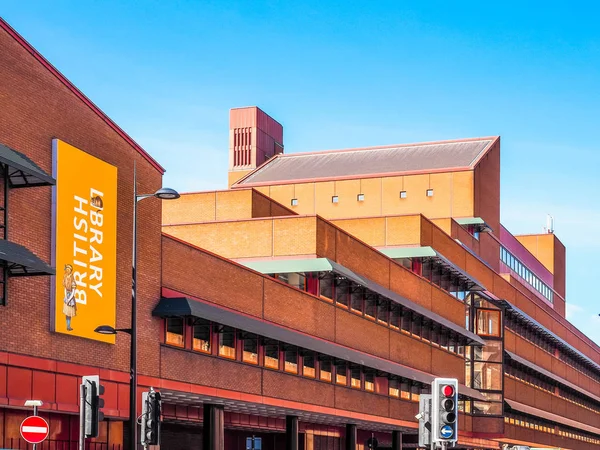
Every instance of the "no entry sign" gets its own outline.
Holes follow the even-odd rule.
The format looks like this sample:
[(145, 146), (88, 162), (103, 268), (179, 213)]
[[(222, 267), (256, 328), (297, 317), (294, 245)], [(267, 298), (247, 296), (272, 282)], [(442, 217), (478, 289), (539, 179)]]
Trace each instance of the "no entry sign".
[(45, 419), (39, 416), (28, 416), (22, 423), (20, 429), (20, 433), (24, 440), (32, 444), (36, 444), (40, 443), (45, 440), (48, 436), (49, 432), (49, 428), (48, 424)]

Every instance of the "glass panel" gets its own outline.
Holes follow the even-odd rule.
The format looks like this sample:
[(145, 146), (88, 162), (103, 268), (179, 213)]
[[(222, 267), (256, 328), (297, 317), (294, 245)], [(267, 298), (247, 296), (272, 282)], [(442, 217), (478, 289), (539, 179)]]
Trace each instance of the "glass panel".
[(351, 307), (353, 311), (362, 314), (363, 312), (363, 294), (364, 290), (361, 288), (353, 288), (351, 294)]
[(405, 382), (401, 382), (400, 385), (400, 394), (401, 398), (406, 400), (410, 400), (411, 393), (410, 392), (410, 386)]
[(347, 281), (340, 281), (336, 287), (335, 291), (336, 303), (340, 306), (347, 308), (349, 301), (349, 285)]
[(166, 343), (172, 345), (183, 347), (184, 345), (184, 318), (166, 318)]
[(477, 334), (485, 336), (494, 336), (501, 337), (500, 322), (500, 311), (494, 310), (483, 310), (479, 309), (477, 312)]
[(389, 303), (388, 301), (383, 299), (379, 299), (378, 301), (377, 310), (377, 318), (378, 322), (388, 325), (388, 315)]
[(332, 381), (332, 366), (331, 361), (327, 360), (323, 360), (325, 361), (320, 361), (320, 368), (319, 373), (320, 371), (320, 380), (330, 382)]
[(375, 391), (374, 390), (374, 374), (370, 373), (365, 373), (364, 377), (365, 381), (365, 390), (371, 392)]
[(200, 352), (209, 353), (211, 352), (211, 324), (209, 321), (202, 319), (198, 319), (194, 322), (193, 331), (193, 349)]
[(394, 309), (390, 311), (390, 327), (394, 328), (395, 329), (400, 329), (401, 321), (401, 316), (399, 312), (398, 308), (394, 308)]
[(266, 345), (265, 346), (265, 352), (264, 365), (265, 367), (277, 370), (279, 369), (279, 345), (275, 343), (271, 343)]
[(219, 356), (221, 356), (232, 359), (235, 359), (236, 354), (235, 349), (235, 331), (232, 327), (224, 326), (219, 334)]
[(502, 390), (502, 364), (493, 363), (474, 362), (474, 369), (473, 388), (487, 390)]
[(329, 273), (323, 276), (320, 280), (320, 295), (328, 299), (333, 299), (333, 275)]
[(481, 415), (502, 415), (502, 403), (488, 402), (477, 401), (473, 401), (473, 413)]
[(371, 298), (365, 298), (365, 315), (369, 317), (374, 319), (375, 318), (376, 310), (376, 301), (374, 298), (370, 297)]
[(298, 353), (297, 349), (287, 349), (285, 352), (285, 364), (284, 368), (285, 372), (297, 374), (298, 372)]
[(336, 384), (347, 385), (347, 367), (345, 362), (341, 363), (336, 364)]
[(419, 401), (420, 397), (420, 388), (417, 386), (412, 386), (411, 389), (411, 400), (417, 402)]
[(315, 359), (314, 355), (306, 355), (304, 356), (303, 357), (303, 376), (311, 378), (315, 378), (316, 373), (315, 366)]
[(395, 397), (398, 398), (400, 397), (400, 393), (399, 384), (398, 380), (394, 379), (389, 379), (388, 384), (389, 396)]
[(290, 285), (301, 290), (306, 290), (306, 277), (301, 273), (288, 273), (286, 274), (279, 274), (278, 279), (285, 282)]
[(244, 338), (243, 347), (243, 352), (242, 357), (243, 361), (249, 363), (254, 364), (258, 364), (258, 338), (254, 335), (249, 335)]
[(351, 387), (353, 388), (360, 389), (361, 387), (361, 371), (359, 367), (355, 367), (351, 369)]
[(474, 347), (474, 356), (475, 360), (482, 361), (487, 361), (502, 362), (502, 345), (501, 341), (487, 341), (485, 347)]

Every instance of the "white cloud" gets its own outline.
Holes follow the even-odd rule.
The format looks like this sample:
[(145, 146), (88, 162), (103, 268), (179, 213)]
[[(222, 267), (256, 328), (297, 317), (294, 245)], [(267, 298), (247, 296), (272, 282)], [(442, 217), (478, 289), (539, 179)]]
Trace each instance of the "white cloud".
[(573, 318), (573, 316), (574, 316), (584, 311), (585, 310), (581, 307), (575, 304), (567, 303), (566, 306), (566, 318), (569, 319)]

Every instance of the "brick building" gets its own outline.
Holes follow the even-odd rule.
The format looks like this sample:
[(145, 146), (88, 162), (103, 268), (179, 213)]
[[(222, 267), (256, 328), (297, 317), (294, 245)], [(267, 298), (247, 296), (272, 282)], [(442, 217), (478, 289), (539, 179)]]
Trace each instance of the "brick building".
[[(187, 194), (172, 202), (146, 201), (138, 206), (138, 411), (142, 391), (153, 385), (164, 397), (162, 445), (165, 449), (210, 448), (244, 449), (247, 436), (261, 437), (263, 449), (325, 449), (362, 448), (371, 435), (388, 448), (415, 447), (418, 401), (436, 376), (456, 377), (460, 383), (459, 448), (500, 448), (504, 444), (586, 449), (600, 444), (600, 356), (598, 347), (565, 320), (565, 248), (554, 235), (512, 236), (500, 223), (499, 190), (500, 138), (487, 138), (348, 151), (283, 155), (283, 126), (255, 107), (231, 110), (229, 190)], [(63, 267), (52, 267), (55, 256), (54, 188), (63, 179), (53, 159), (53, 140), (59, 140), (117, 168), (115, 327), (130, 327), (134, 167), (138, 193), (155, 192), (162, 184), (163, 168), (0, 18), (0, 162), (3, 176), (2, 305), (0, 309), (0, 447), (23, 448), (18, 425), (28, 413), (23, 402), (38, 398), (51, 427), (48, 448), (75, 448), (78, 434), (78, 386), (83, 375), (99, 374), (105, 387), (105, 420), (92, 448), (118, 450), (129, 446), (129, 336), (117, 334), (114, 344), (53, 330), (53, 291)]]

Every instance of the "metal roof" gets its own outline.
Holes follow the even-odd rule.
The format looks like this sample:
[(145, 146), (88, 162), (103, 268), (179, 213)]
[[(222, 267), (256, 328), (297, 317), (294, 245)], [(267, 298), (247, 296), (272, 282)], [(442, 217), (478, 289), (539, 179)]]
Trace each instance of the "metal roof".
[(412, 258), (430, 259), (447, 271), (452, 273), (456, 277), (466, 284), (469, 290), (474, 291), (480, 291), (485, 290), (483, 284), (428, 245), (423, 247), (410, 247), (388, 248), (382, 248), (378, 249), (380, 252), (393, 259)]
[(44, 172), (41, 168), (25, 155), (0, 143), (0, 165), (8, 167), (9, 182), (11, 188), (38, 186), (47, 186), (55, 184), (55, 180), (51, 176)]
[(290, 259), (268, 260), (238, 261), (240, 264), (264, 274), (298, 273), (315, 272), (327, 272), (332, 271), (361, 285), (366, 286), (368, 282), (350, 270), (339, 264), (327, 258), (307, 258), (303, 259)]
[(497, 300), (495, 302), (505, 308), (507, 314), (513, 314), (517, 317), (536, 329), (548, 338), (566, 350), (573, 356), (586, 363), (600, 374), (600, 365), (594, 361), (589, 357), (571, 345), (551, 331), (511, 303), (505, 300)]
[(358, 176), (372, 176), (396, 173), (406, 173), (450, 169), (470, 169), (490, 147), (496, 138), (483, 138), (480, 139), (448, 141), (359, 149), (278, 155), (239, 181), (236, 185), (269, 184), (299, 180), (309, 180)]
[(361, 277), (345, 267), (326, 258), (308, 258), (306, 259), (284, 260), (270, 260), (243, 262), (246, 266), (265, 274), (278, 273), (288, 273), (309, 272), (332, 271), (337, 274), (349, 279), (369, 290), (387, 299), (393, 303), (401, 306), (423, 317), (424, 319), (432, 321), (465, 338), (473, 345), (485, 345), (485, 341), (472, 332), (404, 297), (370, 280)]
[(577, 429), (586, 431), (596, 435), (600, 435), (600, 428), (598, 428), (573, 420), (527, 405), (517, 402), (513, 400), (505, 399), (505, 401), (511, 409), (534, 417), (543, 419), (562, 425)]
[(55, 273), (54, 269), (44, 262), (29, 250), (20, 245), (0, 238), (0, 265), (7, 268), (10, 276), (54, 275)]
[(592, 393), (549, 371), (509, 351), (505, 351), (506, 355), (512, 360), (517, 363), (530, 369), (567, 387), (599, 403), (600, 403), (600, 398)]
[[(371, 355), (282, 326), (232, 310), (226, 309), (201, 301), (185, 297), (178, 298), (161, 298), (152, 315), (162, 317), (185, 316), (199, 317), (215, 322), (299, 347), (394, 375), (423, 384), (430, 385), (435, 377), (430, 374), (387, 360)], [(477, 399), (486, 399), (483, 395), (474, 389), (461, 385), (458, 390), (463, 395)]]

